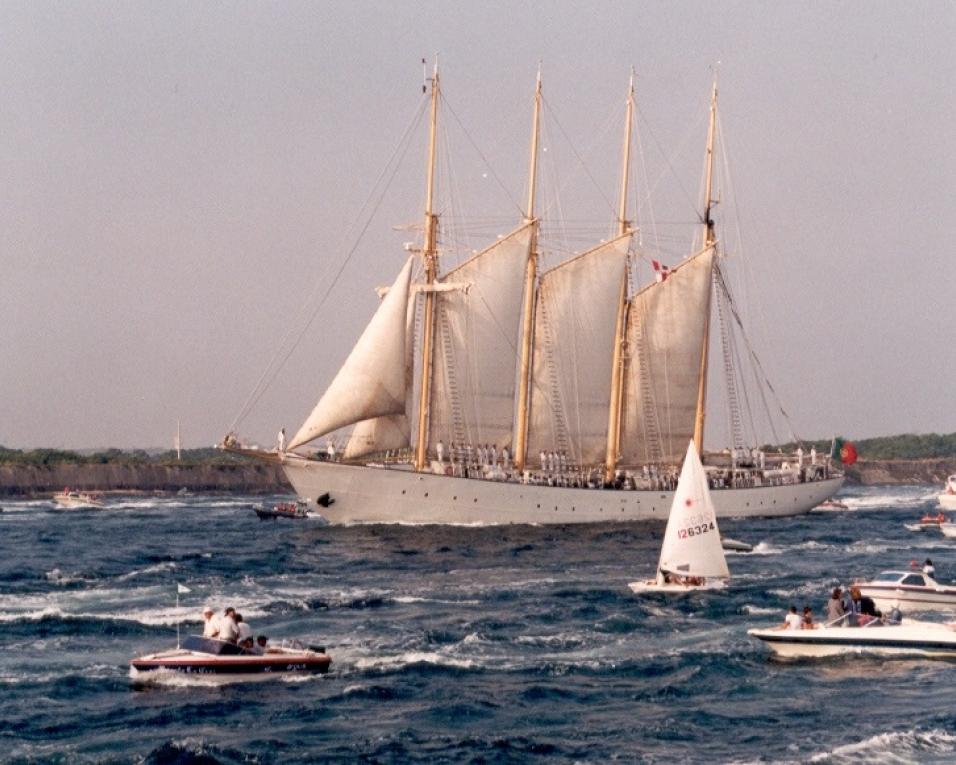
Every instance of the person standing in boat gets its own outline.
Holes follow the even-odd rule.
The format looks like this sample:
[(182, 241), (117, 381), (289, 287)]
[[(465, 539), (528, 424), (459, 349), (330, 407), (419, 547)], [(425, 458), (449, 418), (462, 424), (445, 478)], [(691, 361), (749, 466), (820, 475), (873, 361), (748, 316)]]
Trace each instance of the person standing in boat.
[(232, 607), (227, 607), (219, 621), (219, 639), (229, 642), (236, 643), (239, 635), (239, 631), (237, 623), (235, 619), (236, 615), (236, 610)]
[(245, 622), (241, 614), (237, 613), (235, 615), (235, 620), (238, 631), (237, 640), (240, 644), (247, 640), (253, 640), (253, 635), (252, 630), (248, 623)]
[(832, 592), (830, 597), (827, 602), (826, 613), (827, 626), (845, 626), (847, 610), (845, 603), (842, 597), (842, 591), (840, 587), (835, 587)]
[(280, 454), (285, 451), (286, 437), (285, 430), (283, 426), (277, 435), (277, 450)]
[(203, 618), (204, 622), (203, 633), (203, 637), (210, 638), (216, 638), (219, 634), (219, 629), (218, 622), (211, 607), (207, 606), (203, 610)]
[(927, 558), (922, 568), (922, 572), (926, 575), (935, 579), (935, 568), (933, 563), (931, 559)]

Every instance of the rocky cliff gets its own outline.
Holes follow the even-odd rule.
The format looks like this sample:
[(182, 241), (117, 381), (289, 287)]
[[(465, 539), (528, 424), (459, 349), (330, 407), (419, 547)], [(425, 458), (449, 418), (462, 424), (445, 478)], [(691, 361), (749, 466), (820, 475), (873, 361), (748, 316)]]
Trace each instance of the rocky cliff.
[(866, 485), (877, 484), (929, 484), (942, 486), (948, 476), (956, 472), (956, 459), (950, 458), (902, 460), (861, 460), (846, 469), (847, 482)]
[(176, 491), (182, 488), (195, 492), (214, 491), (251, 493), (292, 492), (279, 466), (274, 464), (251, 463), (170, 465), (136, 464), (76, 464), (66, 463), (47, 465), (0, 464), (0, 495), (26, 495), (59, 491), (66, 487), (88, 491)]

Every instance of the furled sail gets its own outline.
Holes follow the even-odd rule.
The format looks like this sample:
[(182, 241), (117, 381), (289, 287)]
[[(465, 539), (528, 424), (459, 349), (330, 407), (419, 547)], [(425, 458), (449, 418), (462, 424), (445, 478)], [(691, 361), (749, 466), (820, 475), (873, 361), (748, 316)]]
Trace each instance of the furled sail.
[(442, 277), (438, 283), (461, 285), (457, 288), (437, 292), (433, 376), (429, 417), (429, 442), (495, 444), (500, 448), (511, 444), (520, 318), (524, 276), (531, 242), (532, 225), (528, 224), (518, 229)]
[(723, 550), (717, 525), (715, 508), (711, 499), (706, 475), (693, 441), (690, 441), (687, 450), (664, 535), (658, 569), (660, 573), (669, 572), (687, 576), (728, 578), (730, 575)]
[(673, 463), (680, 459), (682, 447), (693, 436), (700, 376), (701, 356), (709, 314), (714, 250), (710, 247), (690, 258), (668, 272), (664, 280), (647, 286), (632, 298), (628, 316), (627, 341), (628, 354), (624, 382), (624, 415), (622, 419), (620, 463), (632, 466), (662, 461)]
[(406, 354), (406, 316), (408, 308), (410, 279), (414, 257), (410, 256), (346, 361), (305, 422), (287, 447), (293, 449), (332, 431), (357, 422), (379, 416), (404, 414), (406, 410), (407, 365)]
[(626, 273), (626, 260), (631, 234), (624, 234), (540, 275), (536, 308), (528, 453), (531, 460), (540, 452), (566, 451), (572, 463), (591, 464), (603, 461), (605, 456), (614, 341), (620, 289)]

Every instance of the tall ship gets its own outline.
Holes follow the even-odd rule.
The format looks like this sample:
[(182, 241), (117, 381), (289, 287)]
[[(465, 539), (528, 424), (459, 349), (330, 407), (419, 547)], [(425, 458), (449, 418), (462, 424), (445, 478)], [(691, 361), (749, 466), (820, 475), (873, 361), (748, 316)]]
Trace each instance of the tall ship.
[[(711, 94), (699, 236), (691, 254), (669, 269), (654, 261), (655, 276), (646, 284), (635, 283), (633, 261), (648, 256), (635, 250), (635, 229), (627, 218), (634, 93), (632, 76), (626, 102), (622, 170), (614, 235), (548, 269), (541, 266), (541, 223), (536, 207), (542, 93), (540, 72), (535, 90), (527, 201), (516, 228), (454, 267), (442, 268), (443, 243), (436, 201), (436, 142), (441, 94), (437, 65), (427, 80), (429, 124), (424, 221), (420, 246), (412, 250), (347, 359), (299, 430), (274, 451), (254, 453), (279, 462), (301, 500), (333, 523), (556, 524), (667, 519), (688, 440), (703, 454), (716, 510), (719, 517), (788, 516), (805, 513), (837, 492), (844, 478), (828, 458), (811, 454), (766, 454), (742, 432), (740, 377), (733, 370), (734, 342), (725, 334), (739, 318), (722, 269), (720, 246), (712, 219), (717, 98), (716, 80)], [(732, 444), (714, 452), (703, 449), (712, 345), (722, 348)], [(227, 449), (246, 451), (233, 430), (223, 443)]]

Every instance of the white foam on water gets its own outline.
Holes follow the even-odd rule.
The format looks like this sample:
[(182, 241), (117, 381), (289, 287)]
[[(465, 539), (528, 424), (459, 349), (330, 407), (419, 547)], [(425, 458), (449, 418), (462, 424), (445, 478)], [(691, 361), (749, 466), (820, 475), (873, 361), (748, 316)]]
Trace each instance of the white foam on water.
[(400, 654), (389, 656), (372, 656), (357, 658), (354, 662), (355, 668), (361, 670), (393, 670), (417, 664), (430, 664), (438, 666), (445, 666), (468, 669), (478, 666), (474, 659), (463, 659), (436, 652), (409, 651)]
[(754, 546), (753, 551), (748, 555), (779, 555), (784, 553), (786, 548), (768, 542), (762, 541)]
[(956, 735), (940, 729), (932, 729), (927, 731), (916, 730), (878, 734), (855, 743), (843, 745), (830, 751), (815, 754), (807, 760), (812, 763), (824, 762), (829, 763), (883, 763), (895, 765), (899, 763), (918, 763), (926, 759), (927, 754), (943, 755), (956, 752)]
[(776, 615), (781, 614), (781, 608), (772, 608), (756, 606), (751, 604), (745, 604), (739, 609), (744, 613), (750, 615)]
[(177, 568), (177, 563), (169, 561), (148, 566), (142, 569), (137, 569), (116, 577), (116, 581), (125, 581), (139, 576), (173, 570)]

